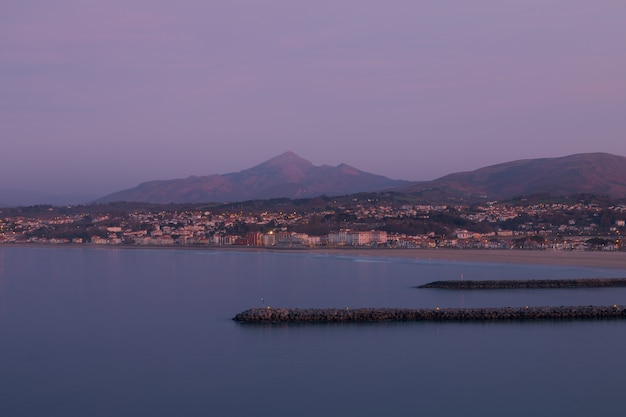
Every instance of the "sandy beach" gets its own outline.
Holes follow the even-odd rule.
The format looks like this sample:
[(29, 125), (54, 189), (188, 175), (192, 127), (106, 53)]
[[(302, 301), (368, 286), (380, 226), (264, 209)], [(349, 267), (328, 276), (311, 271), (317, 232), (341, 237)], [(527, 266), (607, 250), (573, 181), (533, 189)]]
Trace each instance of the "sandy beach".
[[(385, 249), (345, 248), (320, 248), (318, 249), (310, 249), (311, 252), (351, 256), (376, 257), (401, 257), (414, 259), (437, 260), (444, 260), (466, 262), (504, 263), (521, 264), (529, 264), (573, 266), (596, 268), (626, 269), (626, 252), (602, 252), (558, 251), (554, 250), (536, 251), (510, 250), (432, 249)], [(292, 250), (297, 253), (302, 250)]]
[(153, 246), (121, 245), (58, 245), (36, 244), (4, 244), (0, 247), (86, 247), (102, 249), (117, 249), (194, 250), (239, 251), (269, 251), (299, 253), (309, 253), (364, 257), (400, 257), (413, 259), (436, 260), (444, 260), (464, 262), (527, 264), (573, 266), (596, 268), (626, 269), (626, 251), (615, 252), (603, 251), (570, 251), (548, 250), (539, 251), (529, 250), (485, 250), (463, 249), (402, 249), (380, 248), (347, 247), (341, 248), (318, 247), (310, 248), (276, 248), (233, 246)]

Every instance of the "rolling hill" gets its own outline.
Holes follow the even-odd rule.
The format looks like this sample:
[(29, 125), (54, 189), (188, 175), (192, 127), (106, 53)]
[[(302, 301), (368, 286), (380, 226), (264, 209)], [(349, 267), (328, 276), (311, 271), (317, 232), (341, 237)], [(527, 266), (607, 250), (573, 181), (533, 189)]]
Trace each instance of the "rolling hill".
[(524, 195), (545, 193), (557, 196), (564, 196), (583, 193), (609, 196), (619, 198), (626, 198), (626, 157), (603, 153), (585, 153), (562, 157), (519, 160), (481, 168), (473, 171), (450, 174), (432, 181), (412, 184), (398, 189), (398, 191), (431, 199), (444, 200), (455, 200), (506, 199)]

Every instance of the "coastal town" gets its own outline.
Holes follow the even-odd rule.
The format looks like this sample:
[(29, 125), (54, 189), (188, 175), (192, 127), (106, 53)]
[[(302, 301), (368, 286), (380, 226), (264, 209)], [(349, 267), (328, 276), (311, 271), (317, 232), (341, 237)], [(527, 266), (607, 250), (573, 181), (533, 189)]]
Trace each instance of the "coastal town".
[(390, 204), (381, 201), (352, 199), (350, 204), (334, 200), (324, 206), (299, 209), (283, 204), (282, 209), (254, 209), (249, 206), (222, 206), (218, 208), (194, 207), (156, 210), (148, 208), (120, 210), (114, 206), (80, 206), (60, 208), (43, 206), (13, 209), (0, 209), (0, 244), (62, 244), (85, 245), (187, 246), (245, 246), (287, 248), (326, 246), (338, 247), (436, 248), (597, 250), (610, 251), (624, 250), (622, 236), (626, 231), (626, 205), (579, 201), (573, 202), (531, 203), (524, 201), (502, 203), (492, 202), (471, 206), (466, 205)]

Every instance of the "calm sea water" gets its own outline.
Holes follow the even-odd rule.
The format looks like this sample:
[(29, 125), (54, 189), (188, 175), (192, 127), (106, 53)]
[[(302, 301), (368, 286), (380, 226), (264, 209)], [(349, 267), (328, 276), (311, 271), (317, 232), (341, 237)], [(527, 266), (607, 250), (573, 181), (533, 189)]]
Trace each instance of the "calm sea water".
[(535, 290), (454, 292), (438, 290), (419, 290), (412, 287), (436, 279), (489, 279), (626, 277), (626, 270), (614, 270), (354, 257), (283, 253), (174, 250), (0, 247), (0, 416), (378, 416), (453, 415), (458, 416), (621, 415), (626, 408), (625, 372), (626, 321), (603, 321), (520, 323), (433, 323), (245, 326), (230, 320), (240, 310), (265, 305), (288, 307), (432, 307), (612, 304), (626, 304), (626, 289)]

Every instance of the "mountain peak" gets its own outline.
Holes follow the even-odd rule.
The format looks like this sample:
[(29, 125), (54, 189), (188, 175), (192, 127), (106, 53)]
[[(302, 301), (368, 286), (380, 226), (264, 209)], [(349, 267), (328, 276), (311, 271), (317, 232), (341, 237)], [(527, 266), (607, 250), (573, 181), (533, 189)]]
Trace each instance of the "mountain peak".
[(342, 163), (336, 167), (338, 170), (345, 174), (352, 175), (357, 175), (361, 172), (359, 170), (345, 163)]
[(265, 167), (288, 166), (298, 166), (302, 168), (309, 168), (313, 166), (311, 162), (302, 158), (293, 152), (291, 151), (287, 151), (266, 161), (253, 168), (260, 167)]
[(227, 174), (234, 178), (240, 178), (251, 175), (260, 178), (264, 178), (266, 181), (280, 183), (295, 183), (300, 182), (306, 178), (311, 170), (315, 166), (310, 162), (300, 157), (291, 151), (287, 151), (279, 155), (249, 169), (233, 174)]

